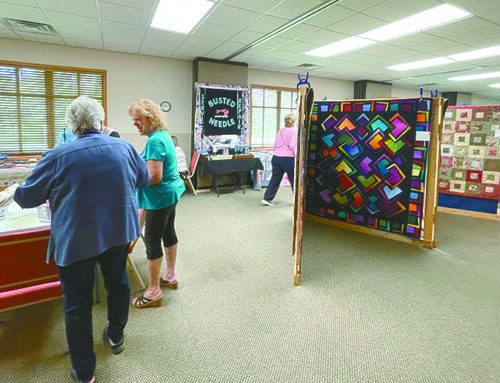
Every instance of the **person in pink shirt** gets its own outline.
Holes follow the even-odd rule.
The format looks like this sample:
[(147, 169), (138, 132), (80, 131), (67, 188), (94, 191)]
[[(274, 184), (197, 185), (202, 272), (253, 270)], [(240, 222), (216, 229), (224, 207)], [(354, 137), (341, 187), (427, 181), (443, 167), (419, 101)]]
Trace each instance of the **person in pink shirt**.
[(270, 206), (274, 205), (273, 200), (279, 188), (279, 186), (285, 173), (286, 173), (293, 188), (294, 178), (295, 152), (296, 150), (297, 132), (294, 127), (296, 120), (295, 114), (287, 114), (284, 119), (285, 123), (285, 127), (278, 132), (275, 142), (272, 160), (272, 176), (263, 198), (261, 202), (263, 205)]

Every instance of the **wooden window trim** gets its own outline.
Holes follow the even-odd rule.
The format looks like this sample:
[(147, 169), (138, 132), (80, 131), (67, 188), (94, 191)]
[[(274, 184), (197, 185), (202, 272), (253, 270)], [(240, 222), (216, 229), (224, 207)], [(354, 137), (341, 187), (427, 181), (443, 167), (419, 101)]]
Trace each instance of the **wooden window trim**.
[[(81, 73), (94, 73), (102, 76), (102, 104), (105, 114), (104, 124), (107, 125), (107, 70), (101, 69), (64, 66), (42, 64), (38, 63), (20, 62), (14, 61), (0, 60), (0, 67), (1, 65), (41, 69), (54, 71), (71, 72), (77, 73), (79, 77)], [(8, 154), (9, 156), (13, 155), (26, 156), (41, 156), (42, 152), (20, 152)], [(20, 82), (18, 77), (16, 80), (16, 89), (17, 97), (20, 98), (21, 94), (19, 86)], [(56, 137), (49, 134), (48, 141), (55, 144)], [(53, 112), (53, 96), (52, 99), (52, 110), (48, 104), (47, 107), (47, 113)], [(18, 117), (21, 113), (20, 108), (20, 102), (18, 99)], [(52, 79), (48, 80), (52, 82)]]
[[(252, 102), (253, 88), (262, 89), (275, 90), (279, 92), (284, 91), (287, 92), (293, 92), (291, 93), (297, 92), (297, 88), (292, 88), (275, 86), (254, 84), (250, 84), (250, 98)], [(278, 132), (281, 124), (279, 112), (281, 111), (281, 99), (280, 94), (278, 94), (277, 107), (278, 117), (277, 129), (276, 133)], [(253, 106), (251, 101), (250, 108), (250, 123), (249, 138), (249, 142), (251, 142), (252, 132), (253, 117), (252, 116), (253, 110)], [(261, 146), (250, 151), (268, 150), (272, 150), (274, 146)], [(265, 109), (265, 106), (262, 107)]]

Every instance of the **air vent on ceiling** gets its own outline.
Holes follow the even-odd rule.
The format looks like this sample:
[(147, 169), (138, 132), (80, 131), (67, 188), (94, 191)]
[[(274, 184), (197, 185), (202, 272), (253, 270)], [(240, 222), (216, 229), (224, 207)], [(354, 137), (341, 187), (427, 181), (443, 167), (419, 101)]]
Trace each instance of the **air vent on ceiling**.
[(314, 64), (306, 63), (302, 63), (304, 64), (297, 65), (296, 68), (301, 69), (307, 69), (309, 70), (318, 68), (319, 66)]
[(423, 84), (420, 86), (424, 87), (431, 86), (435, 86), (439, 84), (436, 83), (430, 83), (426, 84)]
[(2, 18), (3, 22), (13, 31), (18, 32), (25, 32), (41, 34), (50, 35), (55, 35), (56, 33), (55, 29), (50, 25), (42, 23), (35, 22), (23, 20), (14, 19), (6, 18)]

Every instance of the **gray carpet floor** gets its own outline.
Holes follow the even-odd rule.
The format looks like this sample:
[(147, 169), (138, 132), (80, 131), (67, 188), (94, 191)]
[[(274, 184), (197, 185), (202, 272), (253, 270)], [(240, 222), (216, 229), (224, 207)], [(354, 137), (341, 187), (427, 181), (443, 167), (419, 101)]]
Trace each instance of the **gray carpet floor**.
[[(126, 334), (126, 349), (121, 355), (112, 355), (102, 342), (101, 333), (106, 321), (105, 291), (101, 289), (101, 302), (94, 308), (94, 331), (98, 382), (204, 383), (213, 382), (299, 382), (303, 383), (324, 382), (405, 382), (499, 383), (500, 377), (500, 222), (440, 213), (437, 223), (438, 249), (428, 250), (381, 238), (313, 223), (305, 224), (301, 285), (293, 286), (293, 259), (291, 255), (292, 197), (289, 187), (280, 190), (272, 207), (260, 206), (261, 192), (250, 190), (217, 196), (212, 193), (184, 196), (178, 207), (177, 226), (179, 241), (178, 266), (179, 290), (164, 290), (163, 307), (144, 310), (131, 308)], [(0, 382), (69, 382), (70, 363), (65, 338), (61, 299), (0, 313)], [(143, 278), (147, 279), (144, 244), (140, 241), (132, 256)], [(129, 272), (133, 294), (139, 293), (138, 284)]]

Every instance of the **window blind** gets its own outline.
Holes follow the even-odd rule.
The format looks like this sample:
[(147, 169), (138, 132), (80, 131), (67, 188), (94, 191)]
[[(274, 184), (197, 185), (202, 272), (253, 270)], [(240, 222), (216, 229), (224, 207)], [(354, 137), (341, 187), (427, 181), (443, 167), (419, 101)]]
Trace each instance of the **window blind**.
[(280, 128), (284, 127), (284, 118), (286, 114), (297, 112), (297, 92), (293, 89), (275, 89), (267, 87), (252, 86), (251, 97), (251, 104), (252, 112), (251, 125), (250, 142), (251, 146), (264, 147), (272, 147), (275, 141), (276, 135)]
[(66, 127), (65, 120), (65, 112), (68, 105), (76, 98), (82, 94), (96, 99), (105, 108), (104, 84), (106, 72), (102, 70), (90, 70), (74, 68), (53, 67), (27, 64), (12, 64), (0, 62), (0, 153), (39, 153), (54, 147), (56, 140), (62, 129)]

